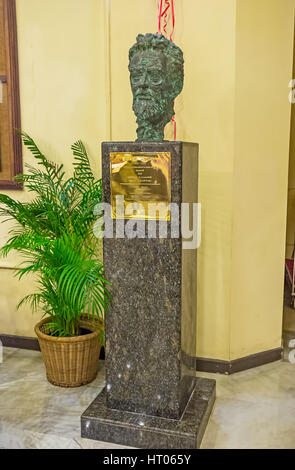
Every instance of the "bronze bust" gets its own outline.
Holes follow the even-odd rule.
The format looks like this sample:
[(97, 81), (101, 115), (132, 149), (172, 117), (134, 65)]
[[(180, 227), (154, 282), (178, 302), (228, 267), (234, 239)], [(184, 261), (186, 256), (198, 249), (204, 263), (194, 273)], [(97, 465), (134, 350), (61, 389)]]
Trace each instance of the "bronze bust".
[(136, 39), (136, 43), (132, 46), (129, 52), (129, 63), (130, 79), (133, 96), (133, 110), (137, 118), (138, 129), (137, 130), (137, 141), (164, 141), (164, 127), (171, 120), (174, 115), (174, 99), (181, 93), (183, 86), (184, 75), (183, 54), (181, 49), (172, 42), (160, 34), (147, 33), (138, 35)]

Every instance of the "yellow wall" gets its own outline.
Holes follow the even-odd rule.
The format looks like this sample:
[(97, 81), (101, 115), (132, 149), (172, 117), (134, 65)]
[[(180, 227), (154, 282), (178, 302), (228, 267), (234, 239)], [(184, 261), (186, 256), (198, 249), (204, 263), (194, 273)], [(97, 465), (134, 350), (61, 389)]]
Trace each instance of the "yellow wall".
[[(286, 257), (291, 258), (293, 253), (295, 241), (295, 105), (293, 103), (291, 113), (291, 127), (290, 138), (289, 161), (289, 167), (288, 190), (288, 201), (287, 222), (286, 245)], [(293, 68), (293, 77), (295, 77), (295, 49), (294, 47)], [(294, 39), (295, 37), (295, 31), (294, 33)], [(290, 90), (291, 93), (291, 87)]]
[[(54, 160), (63, 162), (66, 168), (70, 168), (72, 157), (70, 148), (72, 143), (81, 138), (86, 143), (96, 171), (100, 174), (100, 141), (109, 138), (108, 108), (109, 104), (106, 82), (107, 60), (106, 47), (104, 39), (107, 35), (105, 16), (104, 0), (38, 0), (16, 0), (17, 11), (20, 81), (21, 110), (22, 128), (35, 138), (42, 150)], [(20, 282), (12, 278), (12, 272), (7, 269), (0, 269), (0, 332), (10, 334), (33, 335), (33, 325), (38, 321), (38, 316), (31, 313), (28, 307), (24, 307), (17, 313), (15, 307), (17, 300), (23, 295), (30, 292), (32, 280), (28, 278)], [(0, 266), (13, 267), (17, 261), (14, 256), (0, 261)], [(7, 237), (7, 224), (0, 226), (0, 244)], [(25, 199), (29, 197), (26, 193), (7, 191), (10, 196)], [(27, 151), (24, 156), (24, 162), (33, 161)]]
[[(290, 121), (290, 109), (288, 84), (292, 75), (294, 0), (207, 0), (186, 0), (176, 2), (176, 19), (175, 42), (184, 50), (185, 66), (185, 83), (183, 92), (176, 101), (177, 139), (200, 142), (200, 200), (202, 204), (202, 242), (198, 255), (198, 327), (197, 356), (229, 360), (281, 346), (284, 250)], [(148, 2), (155, 7), (147, 10), (145, 0), (128, 0), (128, 15), (124, 16), (126, 3), (119, 0), (111, 0), (111, 54), (112, 140), (134, 139), (136, 124), (131, 108), (132, 99), (128, 79), (128, 57), (126, 52), (133, 42), (137, 33), (156, 29), (155, 12), (156, 2)], [(117, 34), (123, 27), (125, 34)], [(171, 128), (166, 137), (172, 137)]]
[(250, 354), (281, 346), (286, 217), (290, 123), (289, 82), (292, 77), (294, 18), (294, 2), (290, 0), (238, 0), (237, 5), (235, 135), (235, 153), (234, 176), (231, 305), (230, 358), (234, 359)]
[[(235, 76), (235, 0), (185, 0), (185, 2), (176, 2), (176, 27), (174, 41), (184, 50), (185, 70), (184, 90), (176, 101), (177, 139), (200, 143), (200, 184), (199, 197), (202, 204), (202, 243), (199, 252), (198, 292), (198, 355), (213, 358), (228, 359), (229, 351), (229, 334), (231, 225), (232, 174), (234, 152), (234, 98)], [(111, 32), (111, 83), (112, 105), (112, 140), (134, 139), (136, 135), (136, 122), (131, 108), (132, 102), (128, 72), (128, 50), (135, 40), (137, 34), (156, 30), (156, 1), (136, 0), (128, 0), (130, 14), (124, 16), (124, 34), (117, 34), (122, 28), (122, 20), (126, 4), (118, 0), (112, 0), (110, 16)], [(152, 4), (154, 8), (146, 9), (146, 3)], [(165, 137), (172, 138), (171, 130)]]
[[(184, 50), (185, 66), (185, 83), (183, 93), (176, 99), (177, 139), (200, 142), (200, 186), (199, 197), (202, 204), (202, 243), (198, 255), (198, 331), (197, 356), (228, 360), (280, 346), (281, 331), (284, 243), (287, 191), (288, 153), (290, 106), (288, 99), (288, 83), (292, 75), (294, 0), (186, 0), (176, 0), (176, 26), (174, 40)], [(69, 148), (74, 139), (81, 138), (87, 143), (99, 170), (99, 141), (104, 140), (133, 140), (137, 134), (128, 74), (128, 52), (138, 33), (157, 32), (156, 12), (157, 0), (43, 0), (42, 5), (36, 0), (17, 0), (21, 88), (22, 124), (54, 158), (67, 162), (71, 159)], [(7, 302), (7, 291), (14, 292), (19, 284), (0, 270), (0, 333), (32, 335), (32, 325), (38, 320), (28, 311), (15, 313), (14, 301)], [(172, 138), (171, 126), (166, 131), (166, 138)], [(2, 227), (0, 235), (6, 236)]]

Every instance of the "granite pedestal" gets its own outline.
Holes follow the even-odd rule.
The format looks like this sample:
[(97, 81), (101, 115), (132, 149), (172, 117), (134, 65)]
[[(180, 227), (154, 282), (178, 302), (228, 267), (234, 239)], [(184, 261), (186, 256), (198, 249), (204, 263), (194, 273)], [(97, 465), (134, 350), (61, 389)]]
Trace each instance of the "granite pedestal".
[[(199, 447), (215, 398), (215, 380), (196, 378), (196, 359), (197, 249), (184, 249), (181, 237), (176, 237), (171, 216), (167, 223), (167, 238), (140, 238), (117, 237), (104, 239), (104, 263), (105, 275), (112, 285), (113, 303), (106, 316), (106, 387), (82, 415), (82, 437), (117, 443), (134, 447), (151, 448), (195, 448)], [(110, 168), (110, 155), (165, 155), (168, 159), (169, 167), (165, 176), (168, 182), (165, 189), (171, 203), (194, 203), (198, 201), (198, 145), (189, 142), (107, 142), (102, 144), (103, 187), (104, 201), (111, 203), (113, 186)], [(147, 179), (139, 169), (141, 183)], [(163, 221), (155, 220), (158, 230)], [(129, 220), (123, 219), (120, 223), (127, 224)], [(180, 210), (179, 223), (183, 222)], [(157, 183), (158, 178), (149, 181)], [(144, 223), (147, 230), (147, 219)]]

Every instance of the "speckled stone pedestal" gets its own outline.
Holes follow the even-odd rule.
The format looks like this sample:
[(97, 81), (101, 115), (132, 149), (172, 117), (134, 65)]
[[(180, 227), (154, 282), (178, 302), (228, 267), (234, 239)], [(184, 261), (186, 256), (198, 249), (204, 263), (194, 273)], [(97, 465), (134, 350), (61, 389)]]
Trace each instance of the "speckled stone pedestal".
[(109, 409), (106, 404), (106, 393), (105, 388), (92, 403), (82, 416), (82, 437), (115, 443), (123, 445), (141, 448), (166, 449), (196, 449), (200, 447), (201, 442), (215, 399), (215, 380), (196, 378), (194, 391), (180, 420), (169, 419), (134, 413)]
[[(197, 249), (183, 249), (182, 239), (175, 236), (168, 221), (168, 238), (104, 238), (103, 244), (105, 277), (112, 283), (112, 305), (106, 316), (106, 389), (90, 406), (82, 416), (82, 437), (113, 442), (125, 445), (149, 448), (193, 448), (199, 446), (215, 397), (215, 381), (196, 379), (196, 359)], [(102, 144), (102, 167), (104, 201), (110, 203), (111, 197), (110, 164), (110, 153), (146, 152), (151, 153), (163, 152), (171, 154), (171, 202), (180, 205), (185, 202), (196, 203), (198, 199), (198, 143), (168, 142), (107, 142)], [(124, 226), (129, 220), (120, 220)]]

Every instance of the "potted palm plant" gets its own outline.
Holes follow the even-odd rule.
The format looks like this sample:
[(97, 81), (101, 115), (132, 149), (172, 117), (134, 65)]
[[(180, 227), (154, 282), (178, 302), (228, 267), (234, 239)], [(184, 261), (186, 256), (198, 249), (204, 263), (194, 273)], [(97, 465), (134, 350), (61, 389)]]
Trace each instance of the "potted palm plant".
[(29, 294), (20, 301), (18, 307), (27, 302), (31, 305), (33, 311), (39, 310), (43, 311), (43, 318), (35, 327), (45, 365), (48, 380), (55, 385), (73, 387), (91, 382), (97, 375), (99, 354), (103, 338), (103, 321), (105, 309), (110, 301), (109, 284), (104, 278), (103, 266), (97, 255), (97, 239), (92, 232), (95, 219), (94, 208), (102, 199), (102, 187), (101, 180), (96, 180), (93, 174), (85, 147), (80, 140), (72, 146), (74, 157), (72, 176), (67, 177), (62, 165), (57, 165), (46, 158), (39, 149), (32, 138), (25, 133), (21, 133), (24, 144), (32, 153), (36, 160), (37, 166), (26, 165), (27, 172), (16, 177), (17, 182), (24, 185), (26, 189), (34, 194), (34, 198), (28, 202), (20, 202), (4, 194), (0, 194), (0, 216), (6, 217), (4, 221), (12, 219), (15, 223), (9, 233), (9, 239), (1, 249), (3, 257), (15, 249), (25, 260), (16, 270), (16, 276), (20, 279), (25, 275), (34, 274), (38, 287), (37, 292)]

